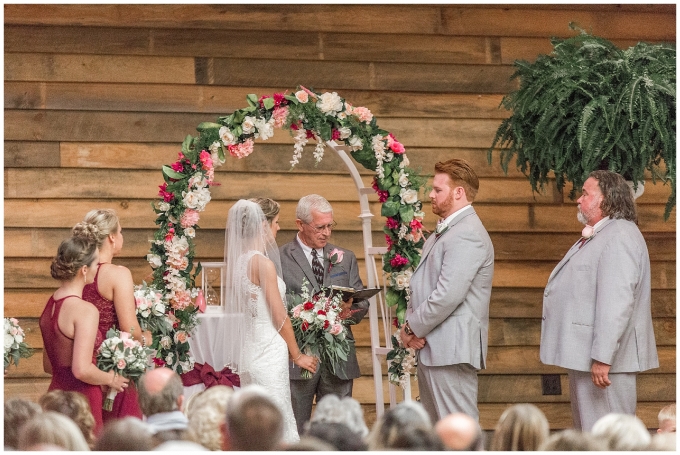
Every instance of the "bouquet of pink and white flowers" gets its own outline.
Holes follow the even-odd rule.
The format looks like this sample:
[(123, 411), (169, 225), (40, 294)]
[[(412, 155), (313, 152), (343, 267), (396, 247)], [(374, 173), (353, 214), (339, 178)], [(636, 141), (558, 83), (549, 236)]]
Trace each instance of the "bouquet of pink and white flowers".
[(165, 334), (172, 330), (172, 325), (166, 316), (166, 304), (163, 298), (162, 292), (152, 286), (147, 285), (144, 281), (141, 285), (135, 286), (134, 291), (137, 318), (141, 328), (144, 331), (150, 331), (154, 334), (162, 333)]
[[(144, 346), (139, 342), (134, 340), (130, 333), (120, 331), (113, 328), (106, 333), (106, 338), (98, 349), (97, 354), (97, 367), (103, 371), (108, 371), (112, 370), (119, 375), (123, 376), (132, 380), (136, 384), (141, 375), (146, 371), (152, 350)], [(117, 391), (111, 388), (103, 404), (103, 410), (111, 411)]]
[(4, 370), (6, 371), (13, 362), (17, 367), (20, 358), (29, 358), (33, 353), (33, 351), (24, 340), (25, 336), (23, 329), (19, 325), (17, 318), (4, 318)]
[[(347, 324), (352, 312), (342, 310), (341, 292), (334, 294), (330, 297), (326, 296), (323, 291), (311, 296), (307, 286), (308, 282), (303, 280), (302, 295), (291, 295), (289, 312), (296, 339), (301, 350), (308, 355), (316, 356), (323, 362), (328, 362), (334, 374), (340, 368), (339, 361), (346, 361), (349, 353), (351, 340), (347, 337)], [(308, 379), (313, 376), (308, 370), (302, 370), (302, 377)]]

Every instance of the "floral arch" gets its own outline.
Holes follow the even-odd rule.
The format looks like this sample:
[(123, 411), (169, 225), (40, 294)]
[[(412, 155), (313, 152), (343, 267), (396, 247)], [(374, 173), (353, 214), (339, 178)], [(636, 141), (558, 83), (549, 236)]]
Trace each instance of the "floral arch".
[[(145, 325), (154, 332), (155, 364), (169, 366), (180, 374), (193, 370), (193, 360), (189, 352), (188, 336), (197, 324), (197, 309), (193, 301), (199, 293), (195, 281), (201, 269), (200, 263), (194, 265), (194, 241), (200, 215), (210, 200), (210, 187), (219, 184), (214, 181), (214, 168), (223, 164), (227, 155), (243, 159), (253, 152), (255, 138), (266, 140), (273, 136), (275, 127), (289, 130), (294, 139), (292, 167), (298, 164), (305, 146), (312, 138), (316, 143), (314, 157), (317, 163), (323, 159), (326, 141), (340, 141), (350, 148), (352, 157), (366, 168), (376, 172), (372, 185), (382, 204), (380, 214), (386, 218), (384, 229), (388, 249), (383, 258), (383, 270), (386, 274), (386, 305), (396, 308), (397, 322), (402, 324), (408, 300), (408, 284), (412, 271), (418, 264), (424, 240), (422, 232), (424, 215), (418, 195), (426, 180), (410, 167), (404, 146), (390, 133), (379, 128), (373, 114), (366, 107), (355, 107), (333, 92), (318, 94), (300, 85), (293, 94), (276, 93), (258, 98), (254, 93), (246, 96), (249, 105), (213, 122), (202, 122), (197, 128), (199, 136), (186, 136), (176, 162), (162, 167), (164, 182), (160, 187), (159, 198), (151, 204), (155, 212), (157, 229), (147, 259), (153, 269), (153, 281), (149, 288), (163, 304), (155, 306)], [(396, 347), (388, 358), (405, 358), (405, 349)]]

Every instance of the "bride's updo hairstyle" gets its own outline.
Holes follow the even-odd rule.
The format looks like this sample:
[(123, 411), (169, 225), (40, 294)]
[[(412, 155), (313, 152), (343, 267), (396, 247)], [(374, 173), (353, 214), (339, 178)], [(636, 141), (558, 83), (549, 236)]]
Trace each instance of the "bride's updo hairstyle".
[(95, 258), (97, 249), (98, 229), (95, 225), (80, 222), (73, 229), (73, 236), (61, 242), (56, 256), (53, 260), (51, 266), (51, 276), (55, 279), (61, 281), (71, 281), (82, 267), (91, 264)]
[(277, 202), (269, 198), (255, 197), (257, 198), (251, 198), (248, 200), (254, 202), (259, 205), (262, 210), (267, 221), (270, 225), (275, 217), (279, 214), (280, 210), (280, 204)]
[(83, 223), (94, 225), (98, 228), (97, 247), (101, 247), (105, 239), (111, 234), (117, 234), (119, 229), (119, 219), (116, 213), (113, 209), (94, 209), (87, 213), (83, 221)]

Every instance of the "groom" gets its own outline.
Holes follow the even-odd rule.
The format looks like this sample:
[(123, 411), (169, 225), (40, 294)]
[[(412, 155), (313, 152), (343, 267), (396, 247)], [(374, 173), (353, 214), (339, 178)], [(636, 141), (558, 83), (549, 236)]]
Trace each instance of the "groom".
[(441, 218), (436, 231), (424, 244), (421, 260), (410, 280), (411, 296), (405, 322), (399, 334), (405, 345), (419, 350), (417, 371), (421, 403), (435, 422), (454, 412), (461, 412), (479, 421), (477, 401), (478, 389), (478, 370), (485, 368), (488, 340), (489, 306), (494, 266), (494, 249), (489, 236), (472, 205), (479, 188), (479, 182), (476, 174), (466, 161), (457, 158), (436, 164), (432, 190), (430, 196), (433, 212)]
[[(315, 194), (311, 194), (300, 199), (296, 209), (296, 224), (299, 230), (295, 239), (279, 248), (284, 280), (289, 293), (300, 294), (304, 277), (313, 288), (312, 292), (317, 292), (322, 287), (333, 285), (363, 289), (354, 252), (327, 243), (334, 226), (332, 207), (324, 197)], [(335, 394), (341, 397), (351, 396), (352, 392), (353, 379), (360, 376), (352, 332), (348, 325), (348, 337), (350, 341), (350, 351), (347, 362), (334, 375), (327, 364), (323, 363), (311, 379), (304, 379), (300, 377), (301, 369), (290, 362), (290, 381), (292, 405), (299, 433), (303, 433), (304, 425), (311, 417), (312, 406), (315, 395), (317, 403), (324, 395)], [(354, 302), (350, 300), (342, 306), (356, 311), (350, 319), (350, 324), (358, 324), (368, 311), (368, 301), (364, 300)], [(330, 253), (335, 249), (341, 251), (331, 266), (329, 261)]]

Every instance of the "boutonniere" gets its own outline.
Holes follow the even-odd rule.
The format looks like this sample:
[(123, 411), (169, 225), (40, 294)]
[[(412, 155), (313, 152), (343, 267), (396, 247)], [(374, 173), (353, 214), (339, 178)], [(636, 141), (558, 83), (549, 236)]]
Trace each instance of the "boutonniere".
[(329, 272), (331, 271), (333, 266), (341, 262), (343, 258), (345, 252), (337, 248), (335, 248), (329, 253), (328, 260), (330, 265), (329, 266)]
[(436, 237), (438, 237), (448, 230), (449, 226), (445, 223), (441, 221), (437, 224), (435, 232)]
[(592, 238), (595, 234), (594, 228), (591, 226), (587, 225), (583, 228), (582, 233), (582, 238), (587, 240), (588, 239)]

